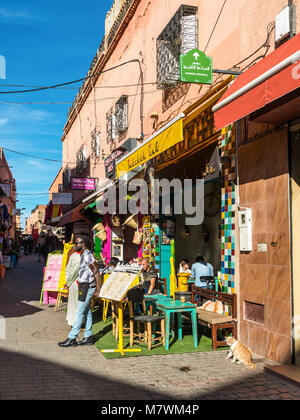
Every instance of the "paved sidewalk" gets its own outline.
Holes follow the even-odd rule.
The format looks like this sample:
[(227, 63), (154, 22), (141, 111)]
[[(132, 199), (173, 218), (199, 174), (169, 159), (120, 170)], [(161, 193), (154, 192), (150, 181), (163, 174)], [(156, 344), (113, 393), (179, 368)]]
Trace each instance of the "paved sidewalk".
[(263, 373), (263, 366), (271, 362), (255, 356), (258, 368), (253, 371), (247, 370), (243, 366), (231, 363), (225, 359), (227, 352), (223, 351), (162, 356), (136, 357), (108, 360), (93, 346), (62, 349), (56, 343), (65, 339), (69, 330), (65, 320), (66, 314), (63, 310), (57, 312), (45, 305), (39, 306), (42, 281), (42, 264), (38, 263), (35, 256), (21, 258), (18, 268), (9, 270), (4, 280), (0, 282), (0, 314), (6, 318), (6, 339), (0, 336), (0, 399), (67, 399), (126, 400), (217, 399), (300, 399), (300, 389), (279, 378)]

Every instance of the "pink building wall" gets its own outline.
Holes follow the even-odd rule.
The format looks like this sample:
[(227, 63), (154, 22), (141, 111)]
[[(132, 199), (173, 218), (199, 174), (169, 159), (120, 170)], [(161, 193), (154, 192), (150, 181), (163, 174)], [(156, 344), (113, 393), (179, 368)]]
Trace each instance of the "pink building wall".
[[(213, 58), (213, 68), (218, 69), (232, 69), (237, 63), (242, 62), (236, 69), (242, 71), (252, 63), (273, 51), (275, 47), (274, 30), (268, 33), (274, 23), (276, 15), (288, 4), (287, 0), (262, 1), (258, 0), (227, 0), (215, 30), (213, 29), (223, 4), (221, 0), (189, 0), (185, 2), (177, 0), (164, 0), (162, 5), (162, 0), (142, 0), (131, 3), (138, 5), (132, 18), (128, 23), (121, 38), (103, 66), (107, 56), (101, 55), (94, 72), (105, 70), (131, 60), (140, 59), (144, 80), (144, 106), (143, 110), (144, 138), (146, 139), (200, 98), (210, 88), (203, 85), (190, 84), (182, 95), (168, 105), (164, 106), (164, 93), (156, 86), (156, 40), (182, 4), (198, 7), (198, 48)], [(92, 177), (105, 179), (105, 172), (102, 156), (102, 149), (105, 157), (130, 137), (139, 139), (141, 135), (140, 120), (140, 87), (127, 85), (138, 83), (140, 75), (138, 63), (134, 62), (100, 75), (95, 84), (95, 88), (89, 92), (87, 88), (82, 91), (87, 93), (81, 100), (83, 107), (79, 103), (70, 115), (64, 130), (63, 143), (63, 161), (76, 162), (76, 153), (83, 144), (87, 147), (87, 154), (91, 157), (91, 132), (95, 129), (101, 133), (101, 154), (97, 161), (92, 158), (88, 174)], [(128, 131), (111, 143), (107, 143), (106, 122), (106, 114), (122, 95), (128, 95)], [(248, 322), (241, 337), (249, 344), (254, 343), (252, 326)], [(295, 0), (296, 14), (296, 32), (299, 32), (300, 14), (300, 0)], [(153, 127), (153, 119), (149, 117), (155, 112), (158, 114), (157, 126)], [(224, 80), (228, 77), (214, 74), (214, 82)], [(245, 269), (246, 261), (241, 259), (241, 272)], [(239, 279), (237, 274), (237, 292), (239, 293)], [(257, 348), (262, 354), (263, 348)]]
[[(161, 0), (141, 0), (132, 19), (128, 24), (124, 33), (103, 69), (107, 69), (133, 59), (139, 59), (143, 70), (145, 87), (143, 120), (145, 140), (155, 131), (153, 127), (153, 121), (150, 117), (152, 112), (157, 112), (159, 116), (157, 129), (161, 127), (200, 97), (208, 88), (204, 86), (190, 85), (187, 93), (166, 110), (162, 110), (162, 91), (149, 83), (156, 82), (156, 39), (182, 4), (198, 7), (198, 48), (204, 51), (223, 3), (218, 0), (190, 0), (186, 3), (179, 0), (164, 0), (164, 8), (161, 7)], [(71, 126), (66, 125), (63, 140), (63, 161), (76, 162), (76, 153), (82, 144), (87, 147), (88, 156), (91, 156), (91, 132), (95, 129), (101, 132), (101, 155), (98, 161), (91, 159), (89, 174), (92, 177), (105, 178), (104, 166), (102, 159), (102, 149), (107, 156), (126, 139), (130, 137), (139, 138), (141, 134), (139, 113), (140, 103), (140, 89), (135, 86), (129, 87), (119, 87), (126, 85), (139, 83), (139, 67), (137, 63), (132, 63), (100, 75), (95, 83), (95, 87), (84, 100), (83, 108), (78, 104), (74, 111), (74, 120)], [(228, 69), (251, 54), (266, 41), (268, 24), (274, 22), (276, 14), (288, 4), (286, 0), (274, 0), (270, 1), (252, 0), (250, 6), (247, 0), (228, 0), (207, 48), (206, 53), (213, 58), (213, 67), (220, 69)], [(106, 139), (106, 114), (122, 95), (129, 95), (129, 127), (126, 135), (108, 145)], [(300, 1), (296, 0), (297, 24), (299, 28), (300, 12)], [(274, 49), (274, 30), (271, 35), (269, 53)], [(253, 56), (240, 65), (241, 69), (252, 61)], [(262, 48), (254, 57), (265, 53), (266, 48)], [(214, 80), (221, 80), (224, 76), (214, 75)]]

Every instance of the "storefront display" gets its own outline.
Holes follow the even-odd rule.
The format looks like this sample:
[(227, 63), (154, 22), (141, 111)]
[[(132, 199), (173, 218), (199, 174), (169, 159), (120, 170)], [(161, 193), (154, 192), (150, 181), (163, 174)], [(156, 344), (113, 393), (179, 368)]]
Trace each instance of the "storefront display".
[(151, 234), (152, 232), (150, 220), (150, 216), (144, 216), (143, 221), (143, 258), (149, 258), (150, 261), (151, 259)]

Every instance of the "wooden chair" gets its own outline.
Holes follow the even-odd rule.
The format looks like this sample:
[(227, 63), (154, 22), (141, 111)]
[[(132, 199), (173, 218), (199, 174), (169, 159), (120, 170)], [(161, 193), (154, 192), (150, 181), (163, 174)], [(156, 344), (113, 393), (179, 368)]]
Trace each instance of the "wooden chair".
[[(148, 315), (146, 311), (146, 307), (144, 297), (144, 291), (139, 288), (130, 289), (127, 293), (129, 310), (130, 336), (130, 347), (135, 343), (147, 342), (148, 350), (150, 351), (152, 347), (159, 345), (165, 345), (165, 317), (157, 315)], [(143, 315), (134, 315), (134, 303), (138, 303), (142, 305), (143, 309)], [(137, 333), (134, 332), (134, 327), (135, 321), (137, 324)], [(160, 331), (157, 331), (156, 326), (157, 323), (160, 323)], [(144, 325), (144, 331), (142, 331), (141, 325)], [(154, 331), (157, 337), (152, 337)], [(152, 324), (154, 324), (155, 328), (153, 331)]]
[(167, 294), (167, 279), (165, 278), (157, 278), (156, 283), (156, 288), (160, 290), (163, 294)]

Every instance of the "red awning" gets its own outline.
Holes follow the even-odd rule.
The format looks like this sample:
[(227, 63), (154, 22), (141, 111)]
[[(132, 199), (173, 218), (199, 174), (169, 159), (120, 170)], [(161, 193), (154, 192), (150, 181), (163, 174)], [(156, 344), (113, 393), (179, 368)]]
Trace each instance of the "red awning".
[(300, 88), (300, 33), (291, 39), (239, 76), (231, 85), (223, 96), (213, 108), (216, 131), (254, 112), (259, 110), (268, 112), (268, 105), (277, 100), (281, 100), (280, 104), (284, 103), (283, 98)]
[(86, 206), (83, 204), (81, 204), (62, 216), (59, 221), (57, 225), (58, 227), (62, 227), (69, 223), (72, 223), (81, 220), (87, 220), (84, 215), (81, 214), (80, 210), (84, 208)]

